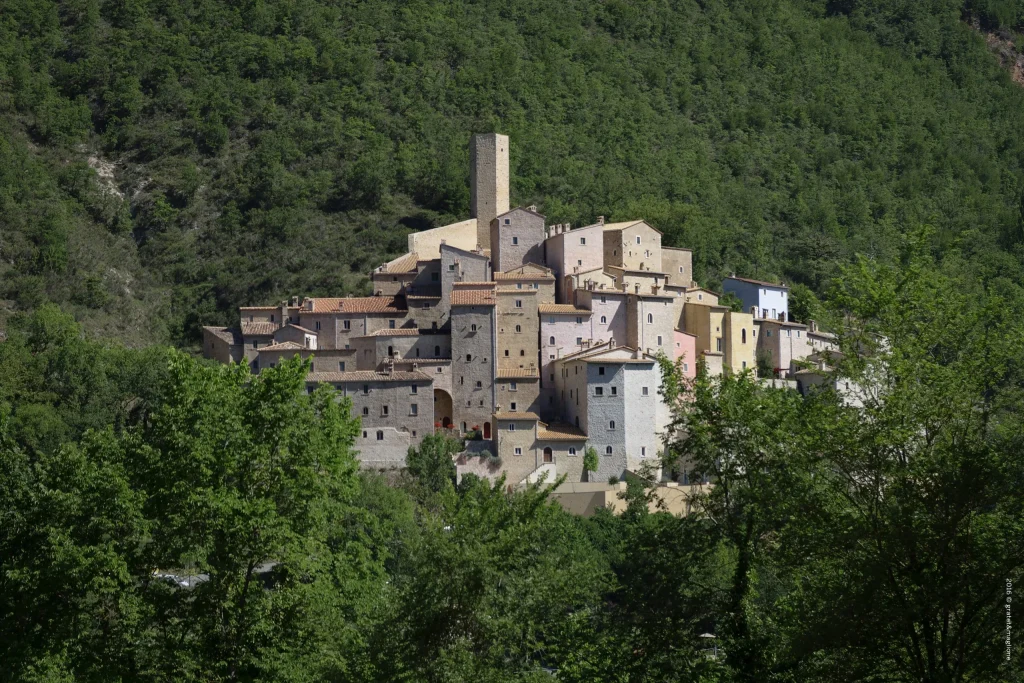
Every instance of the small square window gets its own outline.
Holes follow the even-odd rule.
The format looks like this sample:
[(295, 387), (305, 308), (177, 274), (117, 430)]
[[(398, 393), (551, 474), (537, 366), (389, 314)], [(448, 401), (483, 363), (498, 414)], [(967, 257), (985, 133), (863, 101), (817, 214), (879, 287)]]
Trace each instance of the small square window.
[(413, 416), (417, 416), (418, 414), (418, 404), (413, 403), (415, 404), (410, 404), (410, 415)]
[(512, 244), (514, 245), (518, 245), (519, 243), (518, 237), (514, 237), (516, 236), (512, 237)]
[(516, 426), (515, 423), (510, 423), (508, 427), (508, 431), (514, 431), (516, 430)]
[(482, 388), (482, 381), (477, 381), (476, 383), (476, 387), (478, 388)]
[(606, 370), (604, 366), (599, 366), (598, 371), (600, 372), (597, 374), (601, 375), (605, 375), (605, 370)]
[(510, 225), (511, 222), (509, 217), (504, 219), (504, 224), (506, 225)]
[(386, 404), (382, 406), (382, 410), (381, 412), (382, 416), (388, 416), (389, 414), (389, 408)]
[(649, 395), (649, 391), (648, 387), (644, 386), (646, 387), (642, 387), (642, 394), (643, 396), (647, 396)]
[(511, 402), (510, 406), (510, 410), (514, 412), (517, 411), (517, 403), (515, 402)]
[(431, 281), (438, 281), (439, 279), (439, 273), (433, 272), (431, 274)]
[(520, 447), (516, 447), (514, 450), (514, 454), (517, 455), (522, 455), (522, 448)]
[(519, 299), (515, 300), (515, 307), (518, 308), (522, 308), (522, 300), (517, 300)]
[(455, 270), (455, 264), (449, 264), (448, 267), (448, 271), (450, 272), (454, 272)]
[(596, 387), (595, 390), (595, 395), (598, 396), (603, 396), (603, 387)]
[(616, 396), (617, 394), (617, 387), (615, 386), (611, 386), (613, 387), (610, 387), (611, 394), (612, 396)]
[(396, 325), (396, 321), (394, 319), (390, 319), (392, 320), (389, 320), (389, 326), (388, 324), (389, 329), (395, 329)]
[(417, 394), (418, 392), (418, 386), (416, 385), (412, 385), (411, 388), (411, 394)]
[(576, 340), (576, 344), (578, 345), (582, 345), (582, 341), (583, 341), (582, 337), (577, 337)]
[(509, 390), (512, 391), (516, 391), (517, 389), (517, 383), (515, 382), (510, 382), (509, 386)]
[(351, 321), (349, 320), (344, 320), (343, 323), (343, 329), (346, 330), (350, 330), (351, 328)]

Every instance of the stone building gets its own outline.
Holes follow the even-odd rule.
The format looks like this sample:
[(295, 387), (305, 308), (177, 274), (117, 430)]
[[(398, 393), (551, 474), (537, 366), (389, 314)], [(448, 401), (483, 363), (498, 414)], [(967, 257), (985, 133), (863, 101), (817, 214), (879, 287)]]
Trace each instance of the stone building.
[(444, 329), (447, 327), (453, 289), (456, 283), (487, 282), (492, 281), (492, 273), (489, 257), (480, 250), (468, 251), (442, 243), (440, 250), (441, 297), (438, 305), (443, 323), (440, 327)]
[(453, 417), (455, 426), (463, 432), (470, 431), (477, 427), (481, 429), (485, 439), (489, 439), (492, 431), (491, 418), (495, 407), (496, 347), (496, 313), (497, 297), (493, 283), (458, 283), (453, 289), (451, 297), (451, 333), (453, 368)]
[(626, 340), (616, 339), (619, 343), (655, 356), (660, 352), (672, 358), (675, 340), (675, 321), (672, 317), (674, 296), (654, 293), (649, 294), (632, 293), (627, 296), (626, 314), (627, 312)]
[(730, 293), (735, 294), (742, 304), (742, 311), (748, 311), (755, 306), (760, 312), (759, 317), (780, 320), (788, 320), (788, 287), (784, 284), (779, 284), (737, 277), (734, 275), (723, 279), (723, 293)]
[(544, 244), (546, 263), (553, 271), (558, 283), (558, 292), (559, 302), (572, 303), (570, 299), (575, 288), (583, 283), (574, 283), (570, 287), (566, 283), (573, 281), (569, 276), (596, 271), (600, 272), (604, 266), (604, 253), (603, 232), (604, 222), (602, 216), (596, 224), (572, 230), (566, 225), (559, 224), (549, 227)]
[(754, 325), (752, 314), (737, 312), (729, 310), (724, 314), (724, 326), (725, 350), (724, 363), (725, 367), (735, 374), (748, 370), (752, 372), (756, 370), (756, 363), (757, 331)]
[(529, 263), (544, 265), (544, 255), (545, 217), (536, 212), (536, 207), (520, 207), (506, 212), (494, 218), (490, 226), (490, 244), (492, 268), (496, 271), (508, 271)]
[(314, 372), (307, 376), (307, 390), (312, 391), (320, 384), (330, 385), (352, 402), (352, 414), (361, 419), (361, 429), (354, 446), (359, 452), (359, 459), (365, 467), (390, 468), (403, 466), (408, 447), (418, 444), (426, 434), (432, 433), (434, 420), (431, 377), (419, 371), (399, 371), (389, 372), (358, 371), (354, 372)]
[(471, 180), (471, 215), (477, 220), (477, 246), (482, 249), (490, 249), (490, 227), (493, 219), (509, 211), (510, 204), (509, 187), (510, 176), (509, 165), (509, 138), (504, 135), (491, 133), (473, 135), (470, 145)]
[(514, 369), (530, 369), (535, 375), (538, 371), (539, 345), (538, 290), (531, 288), (518, 289), (506, 286), (498, 286), (495, 290), (497, 301), (497, 366), (499, 370)]
[(757, 341), (757, 355), (765, 357), (777, 378), (786, 378), (790, 375), (792, 362), (796, 359), (808, 358), (813, 351), (810, 345), (810, 339), (807, 334), (807, 326), (802, 324), (761, 318), (754, 318), (754, 324), (758, 328)]
[(662, 272), (662, 256), (661, 241), (662, 233), (642, 220), (607, 224), (603, 225), (604, 266), (617, 266), (623, 269)]
[(685, 248), (672, 248), (662, 246), (662, 268), (668, 277), (668, 284), (686, 288), (693, 287), (692, 250)]

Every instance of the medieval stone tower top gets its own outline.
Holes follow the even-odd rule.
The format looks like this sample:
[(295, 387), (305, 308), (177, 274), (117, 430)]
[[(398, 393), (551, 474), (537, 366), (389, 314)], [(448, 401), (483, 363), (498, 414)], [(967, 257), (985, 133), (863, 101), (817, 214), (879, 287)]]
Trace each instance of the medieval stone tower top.
[(477, 233), (479, 246), (484, 249), (490, 249), (490, 224), (493, 219), (509, 210), (509, 143), (508, 136), (494, 133), (474, 135), (470, 142), (471, 176), (471, 214), (477, 221)]

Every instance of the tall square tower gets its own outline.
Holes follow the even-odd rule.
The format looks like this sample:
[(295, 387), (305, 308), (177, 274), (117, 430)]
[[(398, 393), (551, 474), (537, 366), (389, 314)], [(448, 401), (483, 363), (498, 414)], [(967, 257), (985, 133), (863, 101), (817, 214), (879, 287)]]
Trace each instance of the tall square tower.
[(477, 219), (477, 233), (479, 246), (483, 249), (490, 249), (490, 231), (491, 221), (498, 216), (509, 211), (509, 141), (506, 135), (490, 133), (474, 135), (470, 142), (471, 178), (471, 216)]

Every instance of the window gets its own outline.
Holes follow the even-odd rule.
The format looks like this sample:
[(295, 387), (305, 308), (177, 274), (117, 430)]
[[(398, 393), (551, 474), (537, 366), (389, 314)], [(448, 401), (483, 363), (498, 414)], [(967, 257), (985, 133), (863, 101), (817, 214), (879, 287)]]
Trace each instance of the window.
[(381, 415), (385, 417), (389, 415), (389, 408), (387, 405), (382, 405), (381, 414)]
[(251, 314), (249, 317), (249, 322), (253, 322), (254, 320), (254, 318)]
[(350, 330), (351, 328), (351, 321), (349, 320), (344, 320), (343, 323), (343, 329), (346, 330)]
[(746, 371), (747, 365), (746, 361), (743, 361), (742, 364), (742, 369)]
[(615, 428), (615, 421), (613, 420), (609, 422), (609, 428), (610, 430), (614, 430)]
[(617, 395), (617, 388), (616, 386), (611, 386), (613, 387), (610, 387), (612, 397)]
[(516, 431), (516, 427), (515, 423), (510, 423), (508, 427), (508, 431)]
[(362, 393), (366, 396), (369, 392), (369, 386), (365, 383), (362, 387)]
[(467, 362), (471, 362), (472, 360), (472, 356), (471, 354), (467, 354), (466, 356), (466, 360)]
[(525, 356), (525, 350), (521, 349), (520, 351), (520, 355), (521, 357)]
[(582, 341), (583, 341), (582, 337), (577, 337), (576, 340), (576, 344), (578, 345), (582, 345)]
[(389, 326), (388, 324), (389, 329), (395, 329), (396, 325), (396, 321), (394, 319), (390, 319), (392, 320), (389, 320)]
[(661, 335), (658, 335), (657, 338), (657, 345), (659, 345), (659, 346), (663, 344), (663, 339)]
[(376, 433), (376, 440), (380, 441), (384, 440), (384, 432), (380, 430), (379, 429)]
[(554, 336), (550, 336), (549, 339), (549, 345), (554, 345), (555, 343), (555, 338)]
[(455, 264), (449, 264), (448, 267), (448, 271), (450, 272), (454, 272), (455, 270)]
[(800, 338), (801, 333), (800, 330), (797, 330), (796, 336), (798, 337), (796, 338)]
[(363, 439), (368, 438), (368, 433), (365, 429), (362, 434)]
[(646, 447), (641, 447), (641, 457), (645, 457), (646, 455)]
[(516, 447), (514, 450), (514, 454), (517, 455), (522, 455), (522, 448), (520, 447)]
[(522, 308), (522, 300), (517, 299), (516, 301), (515, 299), (515, 307), (518, 308)]
[(747, 332), (745, 328), (741, 330), (741, 342), (746, 345), (747, 339)]
[(569, 447), (568, 451), (568, 455), (573, 456), (577, 454), (576, 448), (574, 447)]
[(635, 240), (637, 245), (640, 245), (641, 243), (641, 238), (640, 236), (636, 236)]
[(310, 364), (310, 372), (315, 372), (315, 365), (312, 361)]
[(762, 309), (762, 317), (765, 318), (768, 316), (768, 310), (766, 309)]
[(321, 329), (321, 320), (320, 322), (319, 320), (315, 322), (315, 329), (316, 331), (320, 331)]
[(683, 362), (683, 368), (684, 372), (688, 372), (688, 363)]
[(512, 238), (512, 245), (518, 245), (519, 243), (518, 237), (514, 236)]
[(517, 403), (515, 402), (511, 402), (510, 405), (510, 410), (514, 412), (517, 411)]
[(776, 309), (771, 309), (772, 311), (772, 318), (776, 318), (777, 316)]
[(476, 383), (476, 387), (478, 388), (482, 388), (482, 381), (477, 381)]
[(679, 267), (679, 273), (683, 273), (684, 272), (684, 268), (683, 267)]
[(599, 366), (598, 370), (598, 374), (601, 375), (605, 375), (605, 370), (606, 370), (604, 366)]
[(645, 386), (643, 387), (642, 388), (642, 396), (648, 396), (649, 394), (649, 388)]
[(258, 349), (258, 344), (259, 344), (258, 340), (254, 340), (253, 343), (253, 349)]
[(418, 414), (418, 404), (412, 403), (414, 404), (410, 404), (410, 415), (413, 416), (417, 416)]
[(577, 263), (578, 266), (582, 266), (582, 260), (578, 260)]
[(387, 353), (388, 357), (392, 357), (394, 356), (394, 352), (393, 348), (394, 347), (389, 345), (388, 348)]
[(504, 224), (506, 225), (510, 225), (511, 222), (509, 217), (504, 219)]
[(767, 331), (766, 329), (765, 335), (770, 338), (772, 336), (772, 332), (769, 328)]
[(515, 329), (516, 333), (521, 333), (522, 329), (521, 330), (521, 325), (516, 325)]
[(339, 371), (341, 372), (345, 372), (346, 366), (345, 362), (340, 360), (339, 365)]
[(553, 463), (553, 450), (549, 447), (545, 447), (543, 451), (543, 463)]
[(576, 324), (582, 324), (583, 320), (582, 317), (577, 317), (576, 320)]
[(518, 282), (516, 284), (516, 289), (522, 289), (522, 283)]
[(505, 357), (509, 357), (510, 353), (510, 352), (507, 348), (504, 352)]
[(477, 325), (476, 324), (472, 324), (470, 328), (471, 333), (472, 332), (476, 332), (478, 329)]
[(603, 387), (596, 387), (595, 390), (595, 395), (598, 396), (603, 396)]
[(585, 237), (581, 237), (580, 240), (580, 245), (586, 245), (586, 239)]
[(606, 316), (601, 316), (600, 321), (603, 324), (607, 323), (607, 319)]
[(716, 348), (717, 352), (721, 353), (722, 351), (722, 338), (717, 336), (716, 341)]
[(418, 386), (416, 385), (412, 385), (411, 388), (411, 394), (417, 394), (418, 392)]
[(791, 330), (789, 329), (786, 330), (787, 336), (788, 337), (792, 336), (791, 335)]
[(601, 296), (600, 299), (601, 304), (606, 303), (606, 296)]
[(435, 357), (440, 358), (441, 356), (441, 351), (440, 346), (436, 346), (435, 345), (434, 350)]
[(272, 313), (270, 316), (270, 322), (275, 322), (275, 317)]
[(431, 281), (435, 281), (435, 282), (439, 280), (439, 273), (433, 272), (431, 274)]
[(430, 306), (429, 302), (424, 301), (422, 304), (422, 309), (428, 309), (431, 307)]
[(652, 324), (653, 322), (653, 314), (649, 313), (647, 317), (647, 320), (648, 324)]
[(612, 446), (607, 446), (605, 451), (606, 455), (612, 455), (613, 451), (613, 450)]
[(702, 294), (698, 294), (698, 301), (702, 301), (703, 297)]
[(365, 406), (364, 406), (362, 410), (362, 414), (365, 416), (369, 416), (369, 407)]

